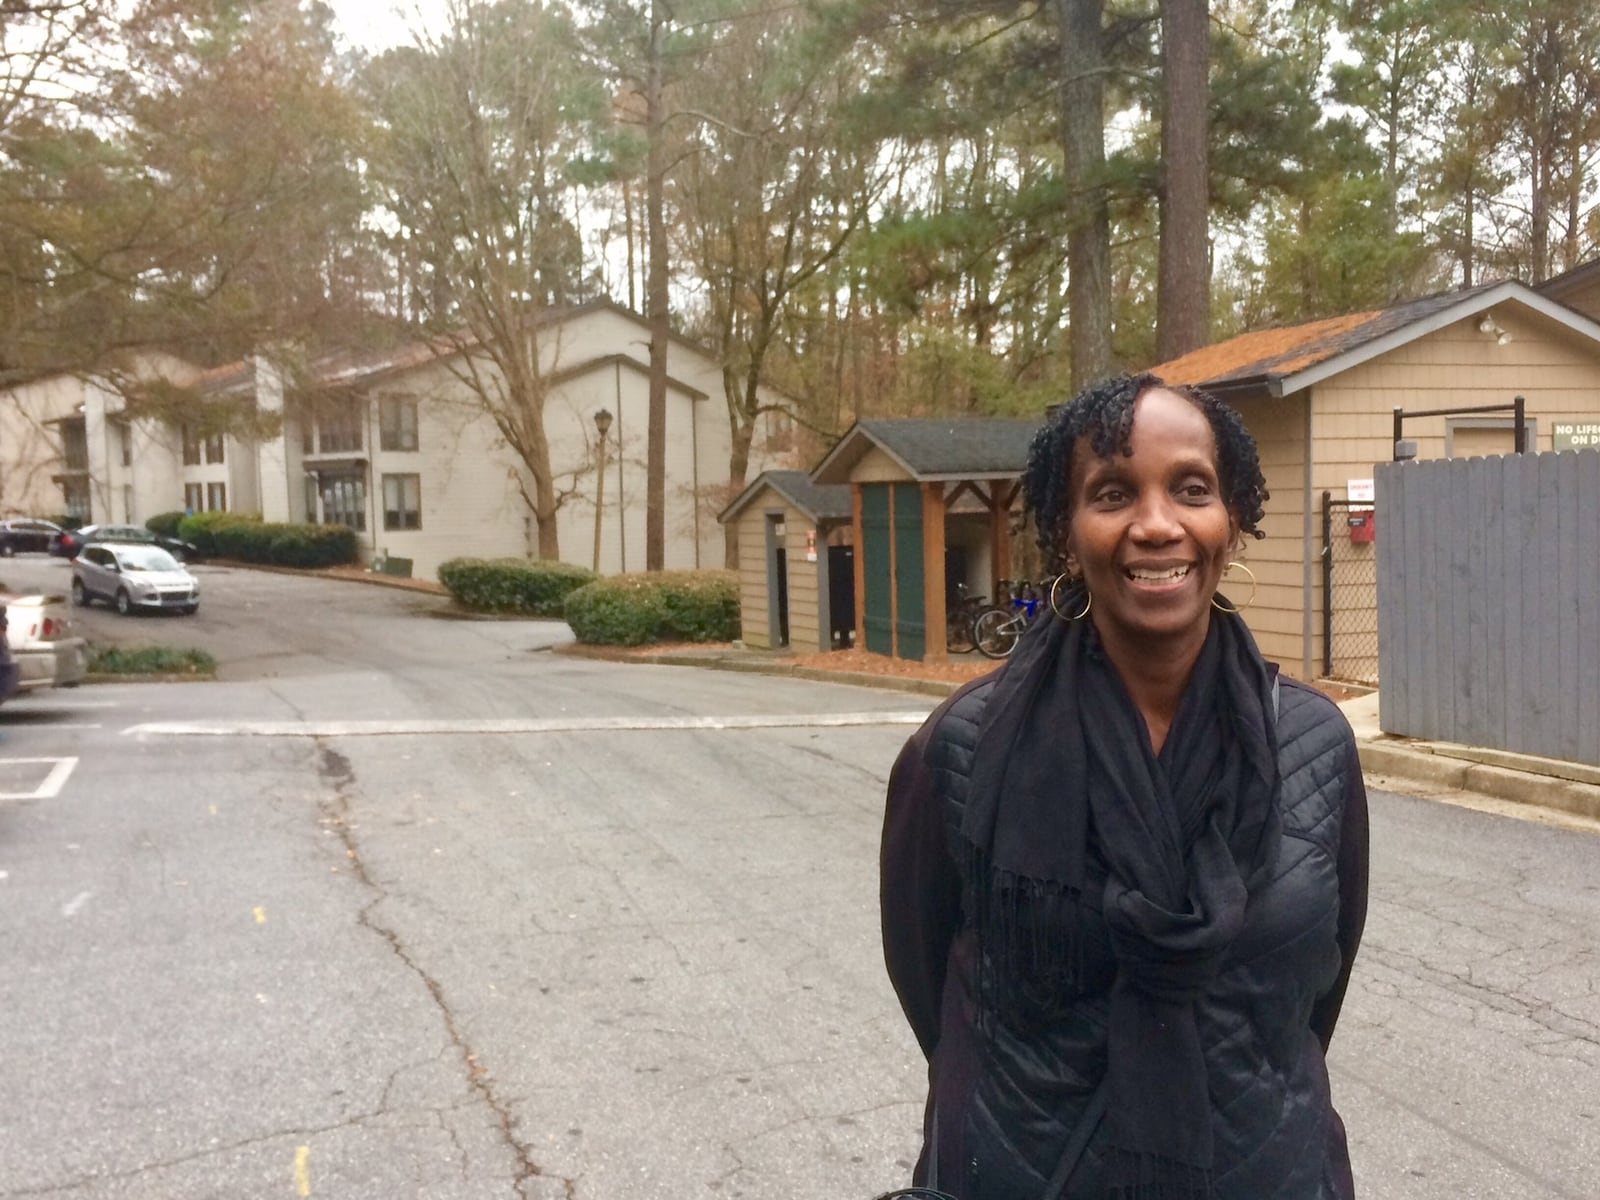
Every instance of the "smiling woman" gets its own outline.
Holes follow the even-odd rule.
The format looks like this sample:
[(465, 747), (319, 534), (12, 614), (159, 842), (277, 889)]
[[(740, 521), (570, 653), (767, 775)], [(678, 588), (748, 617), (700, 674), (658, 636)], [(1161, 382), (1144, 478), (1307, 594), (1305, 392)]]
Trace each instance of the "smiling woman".
[(1257, 528), (1266, 496), (1255, 445), (1236, 414), (1214, 398), (1146, 376), (1111, 380), (1059, 407), (1033, 441), (1023, 487), (1047, 560), (1066, 568), (1052, 592), (1055, 619), (1037, 622), (999, 673), (958, 691), (909, 742), (891, 773), (881, 858), (883, 948), (892, 982), (931, 1066), (924, 1152), (914, 1178), (964, 1200), (1088, 1197), (1346, 1200), (1353, 1192), (1343, 1127), (1330, 1099), (1324, 1060), (1362, 929), (1366, 899), (1366, 801), (1352, 734), (1334, 704), (1265, 663), (1235, 606), (1216, 596), (1228, 559)]

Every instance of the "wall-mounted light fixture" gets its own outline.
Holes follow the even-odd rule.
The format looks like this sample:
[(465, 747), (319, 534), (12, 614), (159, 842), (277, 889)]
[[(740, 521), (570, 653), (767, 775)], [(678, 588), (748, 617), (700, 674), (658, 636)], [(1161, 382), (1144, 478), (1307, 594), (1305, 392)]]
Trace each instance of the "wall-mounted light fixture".
[(1513, 339), (1513, 335), (1498, 324), (1490, 313), (1485, 312), (1477, 324), (1479, 332), (1494, 339), (1499, 346), (1509, 344)]

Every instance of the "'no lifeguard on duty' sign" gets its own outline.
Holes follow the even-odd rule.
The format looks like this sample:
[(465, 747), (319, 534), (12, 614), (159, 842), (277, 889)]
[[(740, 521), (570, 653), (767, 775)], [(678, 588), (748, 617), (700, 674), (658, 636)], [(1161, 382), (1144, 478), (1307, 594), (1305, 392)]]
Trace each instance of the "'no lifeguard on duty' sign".
[(1553, 431), (1553, 448), (1557, 451), (1573, 449), (1600, 448), (1600, 423), (1554, 423), (1552, 427)]

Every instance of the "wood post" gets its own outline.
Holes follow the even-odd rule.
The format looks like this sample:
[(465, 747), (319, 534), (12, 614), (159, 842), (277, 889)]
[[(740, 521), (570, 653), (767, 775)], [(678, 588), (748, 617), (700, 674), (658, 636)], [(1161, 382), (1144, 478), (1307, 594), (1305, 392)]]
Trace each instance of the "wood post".
[(1010, 513), (1010, 497), (1004, 481), (997, 480), (991, 485), (989, 501), (991, 560), (990, 603), (1003, 604), (1007, 598), (1000, 595), (999, 580), (1009, 577), (1011, 556), (1009, 519)]
[(853, 546), (852, 554), (855, 622), (853, 648), (866, 650), (866, 614), (865, 549), (862, 484), (851, 483), (852, 530)]
[(940, 482), (925, 482), (922, 486), (922, 531), (923, 537), (925, 638), (924, 662), (943, 662), (947, 660), (946, 575), (946, 543), (944, 485)]

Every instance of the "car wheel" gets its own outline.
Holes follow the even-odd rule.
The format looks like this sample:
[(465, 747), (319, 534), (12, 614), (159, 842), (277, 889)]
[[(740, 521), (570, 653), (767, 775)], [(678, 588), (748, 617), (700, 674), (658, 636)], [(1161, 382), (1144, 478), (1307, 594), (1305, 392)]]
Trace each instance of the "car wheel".
[(71, 584), (71, 594), (74, 603), (81, 607), (86, 607), (90, 604), (91, 598), (80, 579), (74, 578)]
[(132, 607), (130, 596), (126, 589), (119, 588), (115, 597), (115, 606), (118, 613), (125, 616), (132, 612)]

